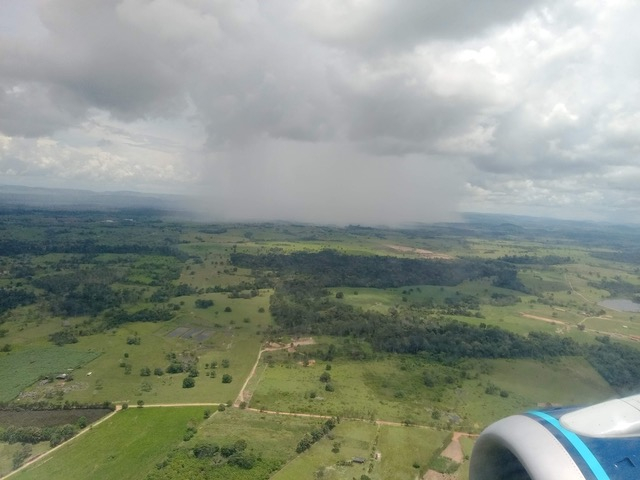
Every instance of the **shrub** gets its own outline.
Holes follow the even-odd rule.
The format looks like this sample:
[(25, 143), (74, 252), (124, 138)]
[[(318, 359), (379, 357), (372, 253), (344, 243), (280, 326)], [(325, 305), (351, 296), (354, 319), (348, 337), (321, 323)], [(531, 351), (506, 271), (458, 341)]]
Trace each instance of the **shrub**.
[(187, 377), (183, 379), (182, 387), (185, 388), (193, 388), (195, 385), (195, 379), (192, 377)]

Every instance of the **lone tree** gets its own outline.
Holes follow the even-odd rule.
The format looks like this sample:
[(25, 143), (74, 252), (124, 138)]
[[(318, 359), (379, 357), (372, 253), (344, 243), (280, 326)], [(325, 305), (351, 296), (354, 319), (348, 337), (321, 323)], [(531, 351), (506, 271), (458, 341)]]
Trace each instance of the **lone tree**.
[(193, 388), (195, 385), (195, 379), (192, 377), (187, 377), (183, 379), (183, 385), (182, 383), (183, 388)]
[(231, 383), (232, 381), (232, 376), (228, 374), (224, 374), (222, 377), (222, 383)]

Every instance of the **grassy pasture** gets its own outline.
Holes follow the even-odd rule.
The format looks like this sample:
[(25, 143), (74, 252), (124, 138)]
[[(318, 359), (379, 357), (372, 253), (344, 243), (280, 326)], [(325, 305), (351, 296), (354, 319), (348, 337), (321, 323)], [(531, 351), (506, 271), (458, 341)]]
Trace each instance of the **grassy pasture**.
[(137, 480), (141, 478), (166, 456), (173, 447), (180, 442), (189, 424), (198, 425), (203, 419), (203, 407), (163, 408), (132, 408), (118, 413), (112, 418), (87, 432), (80, 437), (65, 444), (53, 455), (29, 467), (14, 476), (15, 480), (35, 480), (39, 479), (54, 480), (93, 478), (104, 480)]
[[(271, 321), (268, 313), (258, 314), (258, 308), (266, 305), (267, 295), (250, 299), (228, 299), (220, 295), (210, 294), (216, 298), (214, 307), (205, 310), (191, 309), (170, 322), (128, 324), (113, 332), (81, 338), (78, 345), (86, 344), (103, 352), (101, 357), (76, 372), (77, 380), (85, 386), (66, 395), (69, 400), (94, 401), (105, 399), (136, 401), (140, 399), (147, 403), (175, 403), (204, 402), (221, 403), (235, 398), (254, 363), (261, 345), (261, 336), (256, 333)], [(184, 389), (181, 382), (188, 374), (165, 374), (161, 376), (140, 376), (141, 369), (148, 366), (152, 371), (157, 367), (166, 369), (170, 362), (165, 356), (173, 351), (179, 354), (184, 351), (193, 351), (199, 358), (199, 375), (194, 388)], [(179, 326), (200, 327), (211, 331), (213, 335), (201, 342), (168, 335)], [(136, 335), (141, 338), (141, 345), (126, 345), (127, 338)], [(214, 370), (204, 367), (214, 361), (218, 363), (215, 378), (206, 375)], [(232, 374), (233, 382), (224, 385), (221, 380), (224, 373)], [(131, 373), (127, 375), (125, 369), (119, 366), (122, 362), (131, 365)], [(221, 368), (222, 359), (229, 359), (230, 368)], [(232, 306), (232, 313), (223, 313), (224, 306)], [(186, 297), (185, 304), (194, 301), (190, 297)], [(243, 321), (249, 317), (249, 324)]]
[[(40, 375), (61, 369), (74, 368), (74, 380), (65, 384), (64, 399), (82, 402), (101, 402), (105, 400), (153, 403), (225, 402), (235, 398), (254, 363), (261, 345), (261, 331), (272, 321), (268, 312), (258, 313), (259, 308), (268, 309), (268, 291), (263, 291), (260, 296), (249, 299), (230, 299), (224, 294), (178, 297), (184, 304), (178, 316), (169, 322), (151, 323), (147, 322), (126, 324), (117, 329), (81, 338), (75, 346), (55, 347), (49, 344), (35, 343), (40, 336), (23, 340), (32, 342), (30, 347), (2, 355), (0, 362), (14, 361), (16, 368), (0, 369), (0, 378), (5, 380), (4, 384), (13, 387), (1, 390), (7, 401), (26, 388), (34, 399), (53, 394), (55, 400), (62, 385), (54, 384), (38, 385), (28, 388)], [(199, 374), (194, 388), (182, 389), (182, 381), (187, 373), (144, 376), (140, 374), (142, 367), (166, 369), (170, 362), (166, 356), (173, 351), (179, 355), (186, 351), (195, 353), (199, 358)], [(177, 327), (197, 327), (212, 333), (207, 339), (200, 341), (169, 336)], [(194, 303), (196, 298), (209, 298), (215, 301), (215, 306), (208, 309), (196, 309)], [(204, 367), (214, 361), (218, 363), (215, 379), (207, 375), (211, 370)], [(220, 382), (224, 372), (232, 375), (233, 381), (227, 385)], [(74, 352), (92, 352), (86, 359), (75, 360)], [(127, 338), (140, 336), (140, 345), (127, 345)], [(30, 328), (12, 335), (12, 340), (27, 332), (35, 333), (38, 329)], [(222, 359), (229, 359), (230, 368), (221, 368)], [(130, 365), (130, 373), (126, 374), (126, 368), (120, 364)], [(232, 312), (224, 312), (225, 307), (230, 307)]]
[[(155, 470), (148, 476), (148, 480), (159, 480), (179, 478), (205, 478), (209, 480), (266, 480), (271, 474), (296, 456), (295, 448), (302, 437), (325, 420), (315, 418), (274, 415), (267, 415), (246, 410), (229, 409), (217, 413), (201, 424), (198, 432), (193, 439), (183, 444), (187, 449), (201, 442), (213, 443), (220, 445), (230, 444), (240, 440), (247, 441), (247, 451), (259, 458), (252, 469), (246, 470), (226, 465), (210, 469), (208, 460), (197, 460), (184, 449), (178, 450), (163, 469)], [(197, 477), (204, 468), (206, 472), (205, 476)]]
[(472, 450), (475, 443), (475, 438), (471, 437), (460, 437), (459, 441), (462, 448), (463, 454), (465, 459), (457, 473), (458, 480), (469, 480), (469, 459), (471, 456)]
[[(372, 459), (373, 450), (377, 449), (377, 426), (371, 423), (342, 421), (330, 434), (332, 438), (326, 436), (293, 460), (271, 478), (275, 480), (291, 480), (305, 478), (318, 478), (319, 472), (323, 472), (321, 478), (335, 480), (358, 478), (365, 473), (375, 479), (382, 478), (369, 471), (369, 465), (375, 470), (378, 462)], [(364, 464), (339, 465), (339, 462), (348, 462), (355, 457), (360, 457), (366, 459)], [(335, 441), (339, 443), (339, 452), (333, 451)]]
[[(329, 437), (324, 438), (289, 463), (272, 478), (276, 480), (291, 480), (303, 478), (317, 478), (321, 471), (322, 478), (336, 480), (349, 480), (366, 474), (373, 480), (396, 480), (412, 478), (425, 468), (434, 452), (441, 449), (448, 433), (432, 429), (382, 425), (363, 422), (343, 421), (337, 426)], [(351, 462), (354, 457), (360, 457), (366, 461), (362, 464)]]
[[(312, 413), (369, 419), (375, 418), (396, 422), (408, 422), (471, 431), (476, 431), (507, 414), (534, 408), (539, 404), (572, 404), (599, 401), (613, 396), (614, 392), (585, 360), (573, 358), (566, 358), (547, 364), (530, 360), (487, 360), (480, 362), (468, 362), (464, 379), (460, 378), (460, 371), (423, 360), (398, 356), (390, 356), (384, 359), (358, 362), (334, 361), (330, 371), (334, 392), (327, 392), (318, 377), (325, 371), (323, 362), (306, 367), (296, 363), (275, 363), (273, 367), (264, 367), (250, 405), (258, 409)], [(486, 394), (485, 390), (491, 384), (508, 393), (508, 397)], [(440, 381), (432, 388), (426, 387), (423, 381), (425, 371)]]
[[(0, 443), (0, 478), (2, 478), (13, 470), (13, 455), (23, 447), (18, 443), (14, 444)], [(40, 455), (50, 449), (49, 442), (42, 442), (31, 446), (31, 454), (30, 458)]]
[(68, 373), (70, 369), (76, 370), (99, 356), (101, 352), (89, 349), (84, 350), (79, 348), (50, 346), (42, 346), (37, 348), (27, 348), (6, 353), (0, 353), (0, 383), (3, 387), (0, 391), (0, 401), (9, 401), (13, 399), (24, 389), (35, 382), (40, 376), (55, 373)]
[(448, 433), (444, 431), (432, 429), (407, 427), (381, 426), (378, 448), (381, 454), (380, 469), (380, 479), (400, 480), (411, 478), (419, 472), (424, 473), (425, 469), (434, 453), (446, 446), (444, 442), (450, 437)]

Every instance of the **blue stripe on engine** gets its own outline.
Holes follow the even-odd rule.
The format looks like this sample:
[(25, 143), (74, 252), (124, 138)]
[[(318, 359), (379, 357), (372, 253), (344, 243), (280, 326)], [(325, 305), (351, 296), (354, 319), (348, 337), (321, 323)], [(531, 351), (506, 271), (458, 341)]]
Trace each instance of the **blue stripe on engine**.
[(557, 419), (543, 412), (535, 411), (530, 411), (529, 414), (536, 416), (546, 421), (558, 430), (571, 444), (578, 452), (580, 454), (595, 476), (597, 480), (610, 480), (610, 478), (591, 451), (580, 438), (579, 436), (563, 427)]

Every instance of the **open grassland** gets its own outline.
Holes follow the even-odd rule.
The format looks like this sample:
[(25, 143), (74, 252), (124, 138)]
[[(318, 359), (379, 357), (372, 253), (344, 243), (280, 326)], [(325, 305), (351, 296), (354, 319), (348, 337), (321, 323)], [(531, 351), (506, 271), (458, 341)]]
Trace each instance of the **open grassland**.
[[(327, 391), (319, 378), (325, 370), (325, 363), (318, 363), (307, 366), (294, 362), (276, 363), (271, 367), (261, 367), (259, 383), (251, 401), (251, 407), (272, 411), (316, 413), (346, 417), (404, 422), (475, 432), (505, 415), (547, 404), (570, 404), (594, 402), (614, 396), (614, 392), (585, 360), (571, 357), (547, 363), (530, 360), (484, 360), (480, 362), (468, 362), (457, 369), (418, 359), (400, 356), (390, 356), (379, 360), (355, 362), (333, 361), (329, 373), (334, 391)], [(431, 386), (425, 385), (425, 375), (435, 383)]]
[[(269, 415), (238, 409), (228, 409), (223, 412), (218, 412), (202, 423), (196, 435), (189, 441), (185, 442), (164, 461), (162, 468), (152, 471), (146, 479), (151, 480), (188, 479), (225, 480), (266, 480), (276, 471), (296, 456), (296, 446), (301, 439), (324, 421), (316, 418), (299, 417), (280, 415)], [(233, 444), (239, 441), (246, 441), (246, 455), (257, 459), (251, 469), (245, 469), (221, 463), (213, 466), (211, 458), (196, 458), (191, 451), (195, 446), (205, 444), (221, 446)]]
[[(291, 480), (303, 478), (319, 478), (337, 480), (348, 480), (366, 475), (373, 480), (396, 480), (412, 478), (424, 471), (434, 453), (442, 449), (448, 436), (446, 432), (431, 429), (371, 424), (364, 422), (342, 421), (331, 434), (313, 445), (311, 449), (297, 457), (271, 478), (275, 480)], [(354, 458), (362, 459), (363, 463), (353, 462)]]
[(70, 347), (42, 346), (38, 348), (27, 348), (7, 353), (0, 353), (0, 383), (2, 387), (0, 391), (0, 401), (9, 401), (16, 397), (23, 389), (32, 384), (39, 378), (48, 374), (69, 373), (94, 359), (100, 355), (100, 351)]
[[(307, 451), (298, 456), (275, 475), (272, 480), (289, 480), (305, 478), (324, 478), (335, 480), (358, 478), (362, 475), (366, 474), (375, 479), (382, 478), (373, 473), (378, 463), (373, 457), (374, 452), (377, 448), (378, 429), (376, 425), (362, 422), (351, 422), (343, 421), (327, 436), (316, 443)], [(365, 461), (361, 464), (350, 462), (355, 457), (360, 457)]]
[[(0, 478), (2, 478), (13, 470), (13, 458), (16, 453), (24, 447), (18, 443), (12, 444), (0, 443)], [(50, 449), (49, 442), (42, 442), (31, 446), (30, 447), (30, 452), (28, 459), (38, 456)]]
[(380, 426), (378, 449), (381, 455), (379, 479), (384, 480), (402, 480), (411, 478), (419, 472), (424, 473), (429, 466), (429, 462), (435, 453), (443, 449), (450, 438), (450, 434), (444, 431), (422, 428), (387, 426)]
[[(229, 299), (220, 294), (209, 294), (215, 301), (215, 306), (205, 310), (193, 308), (169, 322), (128, 324), (118, 329), (87, 337), (81, 337), (75, 347), (83, 347), (101, 355), (93, 361), (73, 370), (74, 380), (65, 384), (64, 399), (82, 402), (101, 402), (105, 400), (136, 402), (141, 399), (146, 403), (187, 403), (196, 402), (219, 403), (234, 399), (238, 394), (244, 380), (248, 375), (257, 357), (262, 337), (259, 332), (271, 322), (269, 313), (258, 313), (259, 308), (267, 307), (268, 295), (246, 299)], [(174, 353), (180, 358), (188, 354), (198, 358), (198, 375), (193, 388), (183, 388), (182, 382), (188, 373), (169, 374), (165, 371), (170, 363), (169, 355)], [(201, 341), (171, 335), (182, 327), (206, 332), (209, 336)], [(56, 386), (47, 385), (33, 386), (29, 391), (32, 397), (40, 398)], [(140, 344), (127, 344), (127, 338), (140, 337)], [(69, 347), (46, 347), (54, 352), (66, 351)], [(223, 374), (230, 374), (233, 380), (229, 383), (222, 383)], [(151, 375), (142, 376), (141, 372), (145, 368), (151, 369)], [(161, 368), (165, 374), (159, 376), (154, 374), (155, 368)], [(22, 384), (22, 389), (32, 383), (33, 379)], [(185, 304), (193, 302), (193, 298), (185, 297)], [(229, 366), (225, 368), (222, 364), (223, 360), (229, 360)], [(226, 306), (232, 308), (232, 312), (223, 312)], [(209, 368), (216, 361), (217, 368)], [(8, 372), (10, 379), (16, 376)]]
[(181, 441), (188, 425), (198, 425), (202, 420), (203, 408), (188, 407), (165, 409), (154, 408), (144, 409), (132, 408), (118, 413), (108, 421), (97, 426), (80, 437), (62, 446), (54, 455), (45, 458), (15, 475), (15, 480), (31, 480), (44, 479), (49, 480), (88, 479), (92, 478), (104, 480), (137, 480), (141, 478), (166, 456), (171, 449)]
[(465, 459), (457, 473), (458, 480), (469, 480), (469, 460), (471, 456), (472, 450), (475, 443), (475, 438), (463, 436), (459, 439), (463, 454)]

